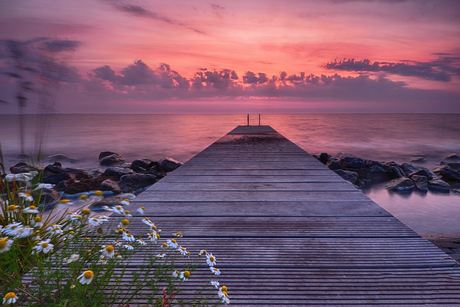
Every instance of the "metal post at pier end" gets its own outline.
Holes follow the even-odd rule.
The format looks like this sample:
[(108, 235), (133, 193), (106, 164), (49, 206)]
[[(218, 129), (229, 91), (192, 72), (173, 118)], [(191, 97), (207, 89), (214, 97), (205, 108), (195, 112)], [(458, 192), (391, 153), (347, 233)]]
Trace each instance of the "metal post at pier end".
[(261, 117), (260, 119), (260, 113), (259, 116), (259, 127), (260, 125), (260, 121)]
[(249, 126), (249, 114), (247, 114), (247, 126)]

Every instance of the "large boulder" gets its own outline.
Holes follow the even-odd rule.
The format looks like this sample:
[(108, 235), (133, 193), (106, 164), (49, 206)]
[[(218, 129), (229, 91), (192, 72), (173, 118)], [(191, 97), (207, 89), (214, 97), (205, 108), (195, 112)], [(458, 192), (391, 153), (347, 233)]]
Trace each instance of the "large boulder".
[(120, 187), (117, 182), (111, 179), (105, 179), (101, 184), (101, 190), (104, 191), (110, 191), (116, 194), (122, 193)]
[(358, 182), (359, 176), (356, 172), (345, 170), (336, 170), (335, 172), (340, 176), (347, 181), (352, 183), (353, 184), (357, 184)]
[(57, 201), (60, 197), (60, 194), (54, 189), (42, 188), (44, 189), (34, 191), (32, 194), (34, 198), (35, 199), (39, 197), (40, 197), (40, 203), (49, 203)]
[(443, 159), (452, 160), (460, 160), (460, 155), (459, 155), (455, 153), (452, 153), (448, 155)]
[(149, 159), (136, 159), (138, 160), (134, 160), (131, 164), (130, 167), (134, 172), (139, 173), (146, 173), (151, 168), (156, 165), (159, 165), (158, 162), (155, 162)]
[(423, 176), (430, 180), (436, 177), (436, 175), (428, 170), (429, 169), (424, 168), (420, 168), (415, 172), (410, 173), (408, 176), (410, 178), (412, 178), (414, 176)]
[(365, 168), (366, 165), (364, 159), (350, 156), (345, 156), (340, 159), (340, 162), (345, 168), (350, 169), (360, 169)]
[(385, 182), (389, 180), (388, 174), (387, 173), (383, 167), (377, 164), (375, 164), (368, 168), (367, 169), (366, 179), (374, 183), (378, 183)]
[(155, 175), (149, 174), (129, 174), (131, 175), (126, 175), (122, 176), (118, 184), (119, 184), (120, 188), (123, 193), (134, 192), (141, 189), (153, 184), (157, 181), (157, 177)]
[(329, 160), (326, 165), (328, 168), (335, 171), (336, 170), (343, 169), (342, 163), (341, 165), (337, 160), (338, 159), (333, 158)]
[(428, 190), (428, 181), (427, 177), (418, 175), (413, 175), (411, 178), (415, 185), (417, 189), (423, 192), (427, 192)]
[(31, 171), (31, 167), (26, 163), (24, 162), (20, 162), (11, 167), (10, 168), (11, 173), (16, 174), (23, 173), (27, 173)]
[(389, 168), (388, 169), (387, 173), (390, 179), (393, 179), (402, 178), (406, 177), (403, 171), (399, 166), (399, 165), (394, 162), (390, 162), (385, 165)]
[(413, 181), (410, 179), (406, 177), (402, 177), (400, 178), (394, 179), (390, 181), (387, 185), (387, 189), (394, 191), (402, 192), (411, 191), (413, 190), (415, 186)]
[(159, 162), (159, 166), (166, 172), (170, 172), (176, 169), (183, 164), (171, 158), (168, 157), (160, 161)]
[(409, 174), (417, 172), (419, 169), (420, 168), (416, 167), (409, 163), (402, 163), (400, 166), (400, 168), (408, 178)]
[(117, 182), (121, 177), (125, 175), (134, 174), (134, 171), (128, 168), (116, 167), (110, 167), (106, 169), (102, 175), (103, 176), (116, 178)]
[(321, 153), (319, 157), (318, 158), (319, 161), (325, 165), (326, 165), (329, 160), (332, 157), (329, 154), (325, 153)]
[(428, 182), (428, 188), (430, 191), (444, 193), (449, 193), (451, 188), (449, 184), (444, 181), (440, 179), (433, 179)]
[(438, 167), (435, 171), (435, 173), (441, 176), (443, 180), (450, 181), (460, 181), (460, 173), (452, 169), (447, 165), (442, 165), (444, 166)]
[(105, 152), (101, 152), (99, 156), (99, 163), (102, 165), (108, 166), (116, 164), (120, 164), (125, 162), (125, 158), (118, 154), (113, 152), (107, 151)]
[(101, 176), (96, 178), (86, 179), (76, 182), (67, 187), (64, 191), (64, 193), (69, 194), (75, 194), (92, 191), (97, 190), (101, 190), (101, 183), (107, 179), (115, 179), (112, 177)]
[(84, 170), (79, 168), (64, 168), (64, 171), (70, 175), (72, 178), (73, 176), (76, 180), (89, 179), (94, 177)]

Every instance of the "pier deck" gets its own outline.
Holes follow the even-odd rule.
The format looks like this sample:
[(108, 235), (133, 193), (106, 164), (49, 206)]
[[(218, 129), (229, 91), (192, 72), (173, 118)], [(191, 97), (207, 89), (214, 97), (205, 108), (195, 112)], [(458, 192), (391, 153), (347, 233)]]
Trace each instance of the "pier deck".
[[(215, 255), (222, 275), (215, 278), (228, 287), (228, 292), (232, 305), (255, 306), (306, 306), (310, 305), (327, 306), (391, 305), (395, 306), (420, 305), (460, 305), (460, 268), (453, 269), (453, 260), (442, 260), (448, 256), (375, 203), (352, 185), (341, 178), (303, 150), (268, 126), (239, 126), (141, 194), (132, 202), (132, 206), (145, 206), (147, 216), (163, 230), (162, 237), (180, 230), (184, 235), (179, 242), (194, 254), (205, 248)], [(197, 278), (208, 283), (210, 275), (197, 273)]]

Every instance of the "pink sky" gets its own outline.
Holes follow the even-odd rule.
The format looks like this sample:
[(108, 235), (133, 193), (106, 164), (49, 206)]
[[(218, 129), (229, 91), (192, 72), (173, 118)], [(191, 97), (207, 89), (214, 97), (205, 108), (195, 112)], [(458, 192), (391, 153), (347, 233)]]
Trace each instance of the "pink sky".
[[(59, 91), (54, 91), (56, 112), (69, 113), (283, 113), (316, 112), (460, 112), (460, 2), (455, 0), (408, 0), (364, 1), (342, 0), (318, 1), (239, 1), (163, 1), (129, 0), (125, 1), (93, 0), (65, 1), (18, 0), (0, 2), (0, 72), (12, 72), (12, 63), (5, 40), (22, 41), (21, 48), (32, 54), (32, 47), (48, 46), (48, 51), (67, 50), (53, 53), (55, 60), (63, 61), (68, 73), (60, 82)], [(16, 90), (15, 80), (3, 74), (0, 81), (0, 99), (10, 103), (0, 105), (0, 114), (16, 114), (14, 98)], [(30, 94), (29, 105), (36, 105), (40, 95)], [(29, 65), (37, 65), (36, 57), (28, 56)]]

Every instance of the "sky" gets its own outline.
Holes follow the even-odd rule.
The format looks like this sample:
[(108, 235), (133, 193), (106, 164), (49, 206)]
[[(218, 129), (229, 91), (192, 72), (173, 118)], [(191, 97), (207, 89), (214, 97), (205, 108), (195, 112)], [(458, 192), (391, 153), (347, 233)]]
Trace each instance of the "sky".
[(223, 0), (199, 1), (113, 0), (0, 0), (0, 114), (15, 114), (19, 111), (17, 95), (24, 97), (25, 112), (86, 113), (284, 113), (365, 112), (460, 113), (460, 1), (454, 0), (289, 0), (279, 1)]

